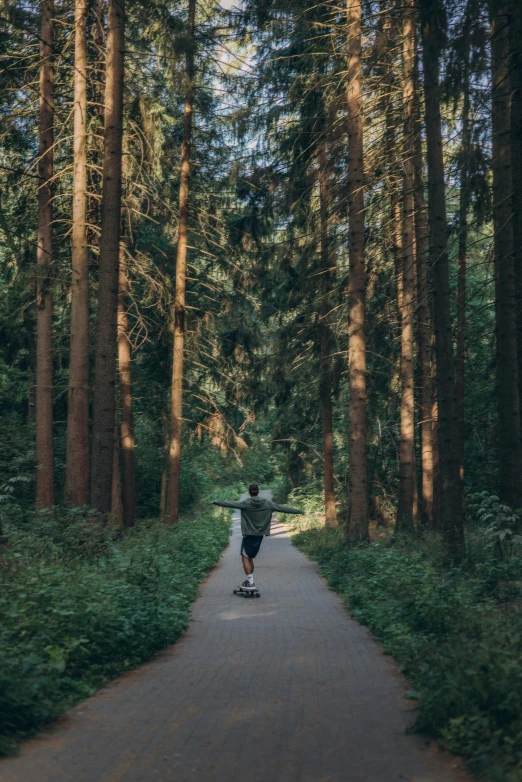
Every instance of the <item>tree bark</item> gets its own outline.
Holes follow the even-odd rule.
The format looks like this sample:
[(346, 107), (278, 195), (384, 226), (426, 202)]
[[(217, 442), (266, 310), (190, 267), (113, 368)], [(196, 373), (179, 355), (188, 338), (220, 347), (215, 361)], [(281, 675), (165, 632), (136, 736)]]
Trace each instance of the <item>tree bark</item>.
[(458, 264), (458, 284), (457, 303), (458, 307), (457, 322), (456, 367), (456, 396), (458, 427), (459, 472), (461, 486), (462, 497), (464, 500), (465, 448), (465, 358), (466, 336), (466, 273), (468, 230), (467, 219), (469, 203), (468, 173), (470, 148), (470, 126), (469, 51), (469, 32), (465, 33), (465, 42), (463, 85), (462, 126), (462, 139), (460, 173), (459, 213)]
[(430, 0), (422, 0), (425, 13), (422, 22), (422, 32), (428, 173), (428, 213), (430, 233), (429, 251), (433, 280), (435, 343), (436, 354), (439, 462), (441, 485), (441, 521), (447, 559), (454, 563), (460, 562), (464, 554), (463, 508), (460, 487), (458, 456), (458, 432), (457, 428), (451, 318), (450, 306), (449, 263), (447, 245), (447, 228), (441, 118), (439, 86), (439, 45), (436, 20)]
[(88, 299), (88, 251), (86, 231), (86, 174), (87, 170), (86, 147), (87, 97), (86, 82), (87, 57), (86, 34), (87, 0), (76, 0), (75, 14), (74, 109), (74, 155), (72, 251), (70, 352), (69, 393), (68, 398), (65, 499), (68, 505), (75, 507), (88, 504), (89, 470), (89, 418), (88, 395), (89, 367), (89, 345), (88, 332), (89, 322)]
[(176, 285), (174, 309), (174, 333), (171, 401), (171, 435), (169, 457), (169, 476), (167, 496), (166, 522), (171, 525), (178, 521), (181, 460), (182, 415), (183, 389), (185, 320), (186, 316), (185, 299), (187, 249), (189, 208), (189, 192), (191, 141), (193, 117), (194, 43), (196, 0), (189, 0), (188, 9), (186, 62), (186, 84), (179, 203), (179, 219), (176, 270)]
[(330, 301), (329, 295), (332, 285), (332, 277), (328, 239), (328, 226), (327, 183), (326, 179), (327, 165), (324, 155), (322, 162), (319, 185), (320, 237), (320, 261), (321, 265), (319, 283), (320, 294), (319, 321), (320, 378), (319, 387), (321, 418), (323, 439), (324, 479), (324, 496), (325, 522), (326, 526), (337, 526), (337, 520), (334, 481), (332, 389), (332, 382), (331, 329), (329, 321)]
[(45, 508), (54, 506), (53, 397), (52, 319), (53, 315), (53, 302), (51, 290), (52, 249), (52, 194), (54, 126), (54, 88), (53, 33), (54, 0), (41, 0), (40, 62), (39, 139), (38, 176), (39, 180), (38, 199), (38, 226), (36, 280), (37, 331), (36, 344), (36, 507)]
[(111, 514), (120, 527), (124, 527), (124, 513), (122, 499), (121, 482), (120, 459), (119, 429), (118, 424), (117, 403), (114, 428), (113, 457), (112, 486), (111, 503)]
[(414, 173), (413, 168), (415, 127), (413, 98), (414, 92), (415, 44), (415, 19), (414, 0), (405, 0), (403, 19), (403, 150), (402, 158), (403, 170), (402, 249), (402, 307), (400, 312), (401, 330), (401, 422), (398, 508), (396, 530), (400, 532), (410, 533), (414, 530), (415, 460), (414, 377), (414, 311), (413, 307), (415, 275), (414, 196)]
[(122, 483), (123, 493), (123, 520), (125, 528), (135, 525), (136, 515), (135, 455), (135, 444), (133, 418), (132, 384), (131, 365), (131, 347), (129, 339), (129, 329), (127, 309), (128, 305), (128, 287), (127, 262), (124, 243), (122, 242), (120, 255), (119, 276), (118, 311), (118, 351), (120, 390), (121, 418), (121, 436), (123, 479)]
[(103, 513), (110, 512), (113, 462), (116, 366), (118, 276), (122, 175), (122, 130), (124, 67), (124, 39), (125, 11), (124, 0), (110, 0), (108, 15), (108, 45), (106, 74), (102, 210), (98, 306), (95, 343), (95, 381), (94, 388), (91, 505)]
[(348, 158), (347, 185), (348, 189), (349, 261), (348, 303), (349, 311), (349, 394), (350, 402), (349, 417), (350, 427), (349, 482), (350, 489), (348, 518), (345, 533), (347, 539), (354, 543), (367, 540), (369, 536), (369, 519), (367, 469), (366, 398), (366, 345), (365, 332), (366, 280), (364, 250), (364, 189), (361, 36), (361, 0), (347, 0), (347, 44), (348, 66), (347, 101)]
[(496, 319), (496, 376), (499, 430), (500, 500), (511, 507), (520, 507), (522, 503), (522, 450), (520, 438), (520, 418), (517, 350), (515, 273), (513, 255), (512, 189), (510, 135), (510, 95), (508, 17), (506, 3), (501, 0), (490, 0), (490, 14), (492, 45), (492, 130), (493, 210), (495, 241)]
[(170, 436), (169, 419), (166, 411), (162, 409), (163, 434), (164, 442), (163, 467), (162, 471), (160, 493), (160, 499), (159, 518), (164, 520), (166, 509), (168, 478), (169, 457), (170, 441)]
[(415, 72), (416, 85), (414, 93), (416, 120), (414, 163), (414, 188), (416, 262), (417, 280), (417, 298), (416, 321), (417, 354), (420, 365), (421, 384), (419, 409), (420, 419), (421, 484), (420, 523), (426, 528), (434, 525), (434, 444), (432, 415), (433, 407), (432, 368), (431, 364), (432, 336), (430, 313), (430, 289), (427, 266), (427, 233), (425, 213), (422, 141), (420, 117), (420, 106), (417, 96), (418, 76), (416, 67)]

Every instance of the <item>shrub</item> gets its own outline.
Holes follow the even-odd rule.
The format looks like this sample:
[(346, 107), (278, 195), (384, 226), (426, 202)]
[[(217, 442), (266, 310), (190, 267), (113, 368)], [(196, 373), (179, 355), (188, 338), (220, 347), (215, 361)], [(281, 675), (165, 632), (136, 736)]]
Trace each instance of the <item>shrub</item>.
[(90, 695), (107, 680), (144, 661), (167, 644), (174, 642), (186, 626), (190, 605), (196, 595), (199, 582), (217, 560), (228, 539), (230, 518), (218, 511), (206, 510), (196, 521), (182, 521), (173, 528), (158, 522), (142, 522), (121, 540), (118, 530), (85, 510), (66, 514), (38, 514), (31, 524), (6, 524), (10, 549), (5, 555), (0, 577), (0, 752), (10, 751), (21, 737), (31, 734), (77, 701)]
[[(413, 688), (410, 696), (418, 700), (419, 708), (416, 728), (434, 734), (448, 749), (468, 756), (472, 769), (492, 780), (506, 782), (522, 779), (522, 615), (517, 601), (504, 601), (501, 605), (494, 587), (500, 576), (521, 579), (521, 558), (510, 563), (492, 562), (491, 548), (475, 545), (474, 550), (486, 557), (481, 561), (468, 561), (461, 570), (443, 570), (438, 544), (433, 546), (434, 539), (378, 543), (351, 549), (344, 542), (340, 531), (315, 527), (296, 534), (294, 540), (299, 547), (319, 562), (330, 585), (341, 594), (354, 616), (369, 627), (383, 644), (385, 650), (399, 661)], [(496, 573), (492, 580), (488, 576), (492, 566)]]

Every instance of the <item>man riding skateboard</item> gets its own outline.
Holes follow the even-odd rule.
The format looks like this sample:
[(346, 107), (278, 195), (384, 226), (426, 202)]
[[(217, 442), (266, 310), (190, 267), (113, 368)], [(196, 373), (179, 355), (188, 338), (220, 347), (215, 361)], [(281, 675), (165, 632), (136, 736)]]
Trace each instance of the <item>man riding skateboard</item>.
[(241, 553), (244, 570), (247, 578), (237, 587), (237, 591), (250, 592), (256, 591), (253, 575), (254, 567), (254, 559), (259, 551), (264, 536), (269, 535), (271, 518), (273, 512), (304, 515), (304, 511), (278, 504), (269, 499), (259, 497), (259, 487), (255, 482), (248, 487), (249, 498), (238, 502), (222, 501), (212, 501), (214, 505), (241, 510), (241, 524), (242, 536)]

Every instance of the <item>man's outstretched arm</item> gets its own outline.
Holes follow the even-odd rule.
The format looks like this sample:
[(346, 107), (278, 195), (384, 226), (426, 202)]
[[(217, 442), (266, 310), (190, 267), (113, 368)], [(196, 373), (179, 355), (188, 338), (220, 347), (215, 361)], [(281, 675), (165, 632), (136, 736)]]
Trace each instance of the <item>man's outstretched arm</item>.
[(304, 511), (287, 506), (282, 505), (278, 505), (278, 504), (272, 501), (272, 511), (290, 514), (295, 514), (304, 515)]
[(242, 509), (244, 506), (244, 501), (235, 502), (227, 501), (212, 501), (212, 504), (219, 506), (231, 508), (236, 509)]

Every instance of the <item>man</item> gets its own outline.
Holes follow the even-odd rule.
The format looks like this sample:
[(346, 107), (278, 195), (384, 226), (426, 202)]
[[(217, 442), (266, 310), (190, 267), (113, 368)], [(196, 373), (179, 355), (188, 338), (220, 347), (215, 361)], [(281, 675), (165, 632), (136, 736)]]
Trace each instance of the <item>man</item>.
[(257, 590), (253, 578), (254, 564), (254, 559), (259, 551), (264, 536), (270, 534), (270, 523), (273, 512), (296, 514), (304, 514), (303, 511), (277, 504), (269, 499), (259, 497), (259, 486), (255, 483), (251, 483), (248, 489), (250, 497), (240, 502), (215, 501), (211, 504), (241, 510), (241, 523), (242, 537), (241, 553), (243, 566), (247, 579), (237, 587), (238, 590), (248, 592)]

